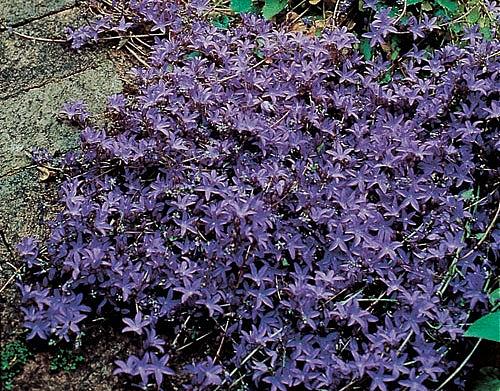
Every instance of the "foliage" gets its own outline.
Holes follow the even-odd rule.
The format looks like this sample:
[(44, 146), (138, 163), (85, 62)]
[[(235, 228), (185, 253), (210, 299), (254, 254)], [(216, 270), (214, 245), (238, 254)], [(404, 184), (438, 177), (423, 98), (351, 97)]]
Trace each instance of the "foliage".
[(464, 334), (465, 337), (473, 337), (491, 340), (496, 342), (500, 342), (500, 311), (496, 311), (487, 314), (482, 317), (474, 322), (468, 329)]
[(364, 6), (378, 12), (384, 9), (388, 9), (391, 17), (399, 19), (397, 25), (400, 30), (406, 30), (418, 38), (419, 24), (424, 25), (432, 20), (437, 30), (435, 35), (440, 38), (433, 41), (428, 39), (428, 44), (433, 46), (440, 45), (442, 39), (450, 39), (455, 40), (459, 43), (460, 35), (465, 31), (472, 28), (477, 28), (479, 32), (484, 38), (491, 39), (495, 33), (495, 26), (498, 25), (498, 5), (495, 1), (469, 0), (460, 1), (452, 0), (408, 0), (405, 7), (403, 2), (396, 3), (377, 0), (373, 1), (367, 0)]
[[(67, 178), (60, 189), (61, 211), (51, 226), (51, 235), (43, 252), (38, 242), (28, 238), (18, 246), (30, 274), (18, 283), (29, 339), (55, 337), (70, 341), (94, 316), (117, 320), (136, 346), (134, 354), (116, 361), (116, 374), (129, 376), (143, 388), (152, 383), (158, 388), (177, 383), (189, 390), (227, 389), (240, 382), (258, 390), (339, 389), (356, 384), (365, 389), (433, 389), (460, 364), (453, 358), (470, 315), (479, 316), (491, 307), (483, 288), (495, 271), (500, 233), (492, 222), (498, 200), (498, 119), (500, 115), (497, 88), (499, 41), (483, 41), (474, 29), (463, 36), (461, 46), (445, 45), (437, 51), (426, 50), (425, 38), (437, 28), (434, 19), (409, 19), (414, 45), (398, 52), (397, 61), (391, 61), (387, 46), (400, 27), (388, 9), (377, 12), (365, 36), (372, 50), (368, 61), (356, 50), (359, 40), (345, 29), (327, 25), (320, 37), (291, 32), (252, 15), (243, 15), (240, 24), (221, 30), (204, 17), (207, 5), (202, 1), (183, 3), (149, 0), (121, 3), (130, 19), (107, 17), (69, 34), (75, 49), (106, 34), (123, 34), (148, 25), (151, 32), (164, 34), (153, 42), (148, 68), (133, 68), (135, 88), (109, 98), (109, 122), (101, 127), (92, 124), (83, 102), (65, 105), (63, 115), (81, 127), (81, 151), (67, 155), (61, 167)], [(478, 200), (462, 195), (476, 183), (482, 184)], [(188, 363), (183, 360), (186, 347), (194, 351)], [(200, 330), (200, 337), (190, 335), (189, 330)], [(455, 389), (464, 388), (459, 378)]]
[(15, 340), (4, 345), (0, 353), (0, 384), (2, 389), (9, 390), (13, 390), (13, 380), (21, 371), (23, 367), (31, 356), (31, 353), (25, 343), (21, 341)]
[(287, 0), (265, 0), (265, 3), (263, 8), (262, 9), (262, 15), (267, 19), (271, 19), (282, 11), (287, 7)]
[(473, 337), (485, 339), (490, 340), (496, 342), (500, 342), (500, 311), (494, 311), (499, 306), (496, 301), (500, 300), (500, 288), (492, 292), (490, 296), (490, 301), (493, 306), (490, 312), (477, 320), (470, 326), (464, 334), (464, 337)]
[[(264, 4), (261, 10), (262, 15), (267, 19), (271, 19), (282, 11), (286, 8), (288, 4), (288, 0), (264, 0)], [(255, 6), (251, 0), (232, 0), (230, 6), (231, 6), (231, 10), (237, 13), (246, 13), (255, 10)]]
[(251, 11), (252, 7), (252, 1), (250, 0), (232, 0), (231, 3), (231, 8), (234, 12), (239, 13), (243, 13)]
[(56, 372), (60, 371), (69, 372), (75, 371), (77, 367), (85, 361), (83, 355), (76, 353), (73, 349), (63, 348), (59, 348), (51, 359), (50, 362), (50, 370)]
[(500, 288), (498, 288), (492, 292), (489, 297), (490, 297), (490, 301), (492, 304), (496, 304), (497, 301), (500, 301)]
[(500, 369), (493, 367), (485, 367), (480, 369), (478, 378), (471, 389), (473, 391), (489, 391), (496, 390), (500, 389)]
[[(471, 0), (411, 0), (403, 1), (381, 0), (371, 0), (359, 1), (360, 6), (356, 7), (358, 2), (349, 0), (342, 0), (338, 2), (331, 2), (323, 0), (309, 0), (301, 7), (304, 2), (281, 0), (266, 0), (262, 2), (247, 0), (232, 0), (231, 8), (235, 13), (250, 12), (259, 12), (267, 19), (271, 19), (286, 9), (300, 10), (303, 19), (314, 17), (333, 17), (344, 23), (351, 21), (355, 22), (358, 31), (367, 32), (375, 14), (383, 10), (388, 10), (389, 16), (398, 20), (395, 24), (400, 31), (411, 33), (414, 26), (418, 23), (433, 20), (440, 30), (435, 35), (446, 39), (446, 35), (451, 35), (453, 39), (459, 39), (460, 34), (476, 25), (483, 37), (489, 39), (493, 37), (498, 20), (498, 4), (493, 1)], [(436, 39), (433, 45), (438, 45), (442, 39)]]

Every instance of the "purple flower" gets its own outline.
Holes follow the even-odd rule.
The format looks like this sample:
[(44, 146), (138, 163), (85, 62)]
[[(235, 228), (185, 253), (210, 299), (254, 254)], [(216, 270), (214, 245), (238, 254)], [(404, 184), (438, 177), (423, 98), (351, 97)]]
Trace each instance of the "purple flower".
[[(133, 69), (126, 91), (109, 97), (105, 123), (93, 124), (83, 102), (65, 105), (64, 115), (82, 130), (79, 150), (58, 161), (41, 153), (36, 158), (62, 168), (58, 213), (49, 224), (50, 235), (40, 246), (32, 239), (23, 240), (18, 250), (28, 267), (18, 285), (28, 338), (59, 338), (68, 341), (86, 330), (93, 316), (112, 316), (130, 341), (130, 358), (117, 361), (116, 374), (125, 374), (144, 389), (151, 381), (159, 388), (170, 379), (181, 388), (192, 390), (224, 389), (239, 380), (256, 389), (344, 389), (355, 379), (358, 386), (379, 390), (398, 388), (429, 389), (456, 371), (463, 326), (492, 308), (483, 289), (488, 276), (497, 273), (498, 232), (490, 228), (499, 199), (493, 185), (497, 182), (498, 57), (498, 40), (483, 40), (475, 27), (468, 30), (458, 46), (446, 43), (439, 47), (425, 36), (443, 24), (443, 17), (416, 13), (413, 5), (400, 17), (370, 1), (355, 31), (327, 26), (317, 37), (290, 30), (287, 24), (273, 24), (251, 14), (232, 20), (230, 29), (216, 28), (206, 16), (207, 1), (183, 2), (156, 0), (114, 0), (108, 16), (70, 33), (73, 47), (123, 35), (148, 35), (144, 49), (149, 66)], [(182, 355), (194, 352), (198, 361), (182, 369)], [(357, 39), (364, 34), (372, 48)]]
[(129, 318), (125, 318), (124, 317), (123, 322), (128, 326), (124, 328), (123, 327), (122, 332), (134, 332), (140, 335), (142, 335), (145, 327), (150, 324), (150, 320), (148, 319), (144, 319), (143, 321), (142, 313), (138, 311), (133, 320)]

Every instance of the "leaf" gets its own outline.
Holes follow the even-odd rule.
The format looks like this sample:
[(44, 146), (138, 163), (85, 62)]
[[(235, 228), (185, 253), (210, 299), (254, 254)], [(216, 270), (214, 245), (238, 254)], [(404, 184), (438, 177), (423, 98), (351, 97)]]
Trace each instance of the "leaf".
[(396, 7), (391, 7), (391, 8), (388, 15), (392, 18), (396, 17), (401, 14), (401, 9), (400, 11), (399, 7), (395, 6)]
[(500, 379), (491, 378), (486, 380), (485, 380), (478, 384), (473, 390), (474, 391), (486, 391), (499, 390), (500, 388)]
[(436, 3), (440, 5), (443, 8), (451, 12), (451, 13), (455, 13), (458, 9), (458, 3), (452, 0), (436, 0)]
[(282, 11), (287, 5), (287, 0), (265, 0), (265, 4), (262, 10), (262, 14), (265, 18), (269, 20), (270, 19)]
[(477, 22), (480, 18), (480, 14), (477, 8), (474, 8), (467, 16), (467, 22), (471, 24), (476, 24)]
[(492, 32), (491, 32), (490, 28), (486, 27), (484, 27), (480, 29), (480, 32), (486, 41), (491, 41), (493, 36)]
[(476, 235), (475, 233), (475, 238), (479, 240), (482, 240), (485, 235), (485, 233), (477, 233)]
[(464, 200), (470, 200), (474, 198), (474, 189), (470, 189), (465, 191), (464, 191), (461, 193), (460, 194), (461, 199)]
[(464, 334), (464, 337), (473, 337), (485, 339), (497, 342), (500, 342), (500, 311), (496, 311), (486, 315), (474, 322)]
[(231, 0), (230, 6), (231, 10), (237, 13), (245, 13), (250, 11), (252, 7), (252, 0)]
[(255, 52), (254, 53), (257, 58), (261, 60), (265, 58), (265, 56), (261, 49), (257, 49), (253, 51)]
[(197, 51), (193, 51), (189, 53), (184, 57), (188, 60), (201, 57), (201, 52)]
[(392, 79), (392, 75), (390, 70), (388, 70), (384, 75), (380, 81), (380, 84), (383, 85), (388, 84)]
[(409, 19), (410, 18), (406, 15), (402, 17), (399, 23), (400, 25), (404, 26), (408, 26)]
[(395, 61), (399, 56), (400, 50), (400, 41), (398, 37), (397, 36), (393, 36), (391, 39), (391, 47), (392, 51), (390, 57), (392, 61)]
[(484, 17), (480, 19), (478, 25), (479, 23), (480, 28), (490, 28), (491, 26), (490, 20), (488, 18)]
[(473, 386), (471, 390), (474, 391), (483, 391), (500, 390), (500, 370), (494, 367), (484, 367), (480, 369), (478, 377)]
[(370, 46), (370, 42), (367, 38), (363, 38), (360, 42), (360, 48), (361, 52), (366, 60), (371, 60), (373, 56), (372, 47)]
[(407, 0), (407, 5), (409, 6), (421, 3), (423, 1), (421, 0)]
[(463, 27), (461, 23), (452, 23), (450, 26), (450, 30), (453, 32), (458, 34), (462, 32), (463, 31)]
[(427, 1), (423, 3), (421, 8), (422, 8), (423, 11), (432, 11), (433, 9), (432, 5), (428, 2)]
[(489, 299), (491, 304), (495, 304), (496, 301), (500, 300), (500, 288), (498, 288), (490, 294)]
[(231, 21), (228, 16), (224, 15), (222, 15), (212, 21), (212, 23), (215, 27), (220, 29), (227, 30), (229, 27)]

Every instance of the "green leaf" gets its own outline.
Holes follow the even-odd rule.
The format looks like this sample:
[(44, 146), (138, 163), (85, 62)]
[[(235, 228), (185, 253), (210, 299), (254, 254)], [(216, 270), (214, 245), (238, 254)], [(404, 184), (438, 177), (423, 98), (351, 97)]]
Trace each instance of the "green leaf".
[(489, 299), (491, 304), (495, 304), (496, 301), (500, 300), (500, 288), (498, 288), (490, 294)]
[(470, 189), (465, 191), (464, 190), (461, 194), (460, 192), (460, 198), (463, 200), (472, 200), (474, 197), (474, 189)]
[(473, 337), (485, 339), (497, 342), (500, 342), (500, 311), (496, 311), (486, 315), (474, 322), (464, 334), (465, 337)]
[(193, 51), (189, 53), (184, 57), (188, 60), (190, 60), (192, 59), (201, 57), (201, 52), (197, 51)]
[(392, 75), (390, 71), (387, 71), (384, 75), (380, 82), (381, 85), (384, 85), (389, 83), (392, 79)]
[(212, 24), (217, 28), (219, 29), (226, 30), (228, 29), (231, 22), (230, 18), (226, 15), (222, 15), (212, 20)]
[(391, 39), (391, 46), (392, 52), (390, 56), (390, 57), (392, 61), (396, 60), (399, 56), (400, 50), (400, 40), (397, 36), (393, 36)]
[(425, 1), (422, 5), (421, 7), (423, 11), (427, 11), (428, 12), (433, 10), (433, 8), (431, 4), (429, 2)]
[(493, 36), (491, 31), (489, 27), (484, 27), (480, 29), (480, 32), (486, 41), (491, 41)]
[(462, 32), (463, 31), (463, 27), (461, 23), (452, 23), (450, 26), (450, 30), (455, 33), (458, 34)]
[(407, 5), (409, 6), (421, 3), (423, 1), (421, 0), (407, 0)]
[(396, 7), (391, 7), (391, 8), (388, 15), (389, 17), (393, 18), (401, 14), (401, 11), (398, 6), (394, 6)]
[(373, 56), (373, 53), (372, 48), (370, 45), (370, 41), (366, 38), (362, 38), (360, 44), (360, 48), (361, 52), (366, 60), (371, 60)]
[(485, 391), (500, 390), (500, 369), (493, 367), (484, 367), (480, 369), (480, 370), (476, 380), (472, 386), (471, 391)]
[(500, 379), (491, 378), (493, 379), (488, 379), (483, 381), (476, 386), (477, 387), (474, 387), (473, 391), (485, 391), (500, 390)]
[(445, 9), (451, 12), (451, 13), (455, 13), (458, 9), (458, 3), (452, 0), (436, 0), (437, 5), (438, 4)]
[(476, 235), (475, 233), (475, 238), (478, 240), (482, 240), (485, 235), (485, 233), (477, 233)]
[(231, 10), (237, 13), (245, 13), (250, 11), (252, 7), (252, 0), (231, 0), (230, 5)]
[(287, 6), (288, 2), (287, 0), (265, 0), (265, 4), (262, 10), (262, 14), (265, 18), (269, 20), (270, 19), (281, 12)]
[(480, 17), (481, 16), (477, 8), (474, 8), (467, 16), (467, 22), (471, 24), (476, 24)]
[(407, 26), (409, 21), (409, 17), (405, 15), (405, 16), (402, 17), (399, 23), (403, 26)]

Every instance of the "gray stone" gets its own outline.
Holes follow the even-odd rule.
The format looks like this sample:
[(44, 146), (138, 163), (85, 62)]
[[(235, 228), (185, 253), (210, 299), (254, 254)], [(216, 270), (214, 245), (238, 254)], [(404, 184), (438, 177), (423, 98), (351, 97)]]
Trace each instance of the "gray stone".
[(38, 181), (38, 174), (36, 168), (31, 168), (20, 171), (13, 175), (6, 177), (0, 179), (0, 229), (8, 226), (8, 230), (4, 231), (5, 239), (13, 246), (24, 236), (30, 235), (41, 237), (44, 229), (41, 224), (42, 220), (47, 214), (47, 201), (54, 197), (55, 191), (50, 192), (51, 197), (47, 200), (50, 184), (45, 183)]
[(0, 23), (8, 26), (17, 25), (31, 21), (71, 7), (75, 5), (76, 0), (0, 0)]
[(0, 178), (28, 164), (26, 153), (34, 147), (45, 147), (52, 153), (64, 152), (76, 146), (77, 140), (77, 133), (73, 128), (58, 121), (57, 116), (65, 102), (82, 99), (88, 103), (90, 111), (96, 113), (102, 111), (105, 105), (106, 97), (121, 90), (121, 83), (114, 72), (113, 65), (109, 60), (103, 60), (98, 68), (84, 71), (56, 82), (50, 83), (40, 88), (35, 88), (6, 100), (2, 104), (0, 110), (0, 131), (2, 135), (0, 139)]
[[(0, 99), (4, 99), (35, 87), (39, 87), (58, 79), (80, 72), (90, 67), (96, 67), (103, 57), (103, 52), (94, 48), (87, 49), (79, 52), (70, 49), (68, 43), (52, 42), (43, 42), (24, 38), (7, 31), (0, 34), (0, 86)], [(76, 8), (34, 21), (28, 25), (13, 30), (29, 36), (53, 39), (65, 39), (64, 29), (68, 26), (80, 26), (86, 22), (80, 9)]]

